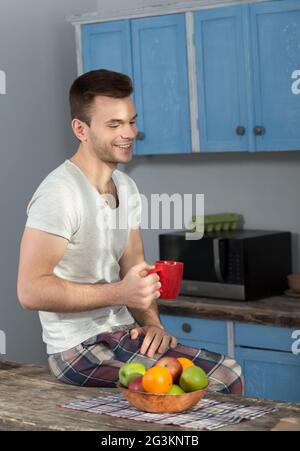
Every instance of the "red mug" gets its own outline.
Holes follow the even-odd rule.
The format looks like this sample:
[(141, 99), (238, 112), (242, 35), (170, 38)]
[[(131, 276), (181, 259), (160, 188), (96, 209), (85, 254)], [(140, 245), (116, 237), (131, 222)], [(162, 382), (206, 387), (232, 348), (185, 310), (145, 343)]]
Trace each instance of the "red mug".
[(165, 300), (176, 299), (180, 291), (182, 281), (184, 265), (182, 262), (176, 261), (157, 260), (155, 263), (155, 269), (150, 270), (148, 274), (155, 273), (159, 275), (161, 285), (160, 291), (161, 295), (160, 298)]

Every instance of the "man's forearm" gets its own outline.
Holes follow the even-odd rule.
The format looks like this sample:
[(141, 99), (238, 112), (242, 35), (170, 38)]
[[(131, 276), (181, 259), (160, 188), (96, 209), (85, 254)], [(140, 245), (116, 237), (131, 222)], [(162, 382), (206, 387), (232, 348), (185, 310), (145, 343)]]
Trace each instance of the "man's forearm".
[(163, 325), (161, 324), (157, 305), (156, 301), (154, 301), (149, 308), (145, 311), (144, 311), (137, 309), (130, 309), (131, 312), (134, 317), (141, 327), (142, 326), (157, 326), (163, 329)]
[(68, 313), (94, 310), (101, 307), (105, 307), (122, 304), (122, 291), (121, 282), (117, 282), (108, 284), (77, 284), (52, 275), (40, 277), (33, 282), (23, 305), (30, 310), (36, 310), (61, 313)]

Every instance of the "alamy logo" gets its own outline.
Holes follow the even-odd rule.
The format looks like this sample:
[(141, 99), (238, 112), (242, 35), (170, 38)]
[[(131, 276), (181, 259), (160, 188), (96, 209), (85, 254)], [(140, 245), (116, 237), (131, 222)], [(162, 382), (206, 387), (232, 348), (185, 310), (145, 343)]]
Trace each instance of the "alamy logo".
[(5, 95), (6, 93), (6, 75), (4, 71), (0, 70), (0, 95)]
[(292, 84), (292, 88), (291, 89), (293, 94), (295, 95), (299, 95), (300, 93), (300, 70), (295, 70), (292, 74), (292, 79), (295, 80)]
[(292, 353), (295, 355), (299, 355), (300, 353), (300, 330), (296, 330), (294, 331), (293, 332), (291, 338), (295, 340), (293, 344), (292, 345)]
[(142, 194), (130, 194), (126, 185), (120, 184), (118, 191), (119, 202), (123, 205), (122, 210), (117, 210), (114, 216), (107, 209), (107, 204), (116, 209), (116, 202), (115, 197), (109, 194), (97, 197), (97, 207), (100, 209), (96, 219), (97, 225), (100, 230), (125, 230), (139, 227), (144, 230), (179, 230), (183, 229), (188, 230), (185, 234), (186, 240), (198, 240), (202, 238), (204, 233), (204, 194), (183, 194), (175, 193), (171, 195), (165, 193), (161, 194), (151, 194), (149, 198)]
[(4, 331), (0, 330), (0, 355), (5, 355), (6, 353), (6, 335)]

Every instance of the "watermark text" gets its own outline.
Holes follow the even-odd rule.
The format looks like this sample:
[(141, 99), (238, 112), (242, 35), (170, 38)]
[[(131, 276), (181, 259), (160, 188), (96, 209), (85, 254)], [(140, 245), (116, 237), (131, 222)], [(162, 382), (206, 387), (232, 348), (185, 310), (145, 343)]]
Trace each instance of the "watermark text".
[(292, 345), (292, 353), (295, 355), (300, 355), (300, 330), (294, 330), (291, 337), (294, 341), (295, 340)]
[(5, 355), (6, 353), (6, 335), (4, 331), (0, 330), (0, 355)]
[(4, 71), (2, 70), (0, 70), (0, 95), (5, 95), (6, 93), (6, 75)]
[(293, 94), (295, 95), (299, 95), (300, 93), (300, 70), (295, 70), (294, 72), (293, 70), (292, 76), (291, 76), (293, 80), (296, 80), (292, 83), (292, 87), (291, 89)]
[[(202, 238), (204, 233), (204, 194), (183, 194), (175, 193), (171, 195), (165, 193), (159, 194), (152, 194), (148, 197), (142, 194), (129, 194), (126, 185), (120, 185), (118, 191), (119, 204), (122, 205), (122, 209), (117, 209), (116, 200), (113, 195), (102, 195), (97, 198), (97, 202), (98, 212), (96, 221), (100, 230), (121, 230), (139, 228), (143, 230), (185, 230), (185, 236), (186, 240), (198, 240)], [(113, 216), (106, 206), (116, 209), (116, 214)], [(192, 221), (192, 217), (197, 219)]]

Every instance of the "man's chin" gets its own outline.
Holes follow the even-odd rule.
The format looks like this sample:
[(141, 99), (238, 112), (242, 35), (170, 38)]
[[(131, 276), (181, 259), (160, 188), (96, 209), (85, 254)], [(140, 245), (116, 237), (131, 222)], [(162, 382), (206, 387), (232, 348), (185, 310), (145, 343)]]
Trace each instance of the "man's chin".
[(130, 163), (132, 159), (132, 157), (130, 158), (128, 158), (124, 159), (126, 158), (120, 159), (121, 158), (115, 159), (108, 159), (105, 161), (111, 165), (116, 165), (116, 166), (120, 164), (121, 165)]
[(133, 155), (132, 151), (130, 154), (126, 155), (119, 156), (118, 154), (118, 157), (116, 159), (119, 164), (124, 164), (128, 163), (132, 160), (133, 156)]

